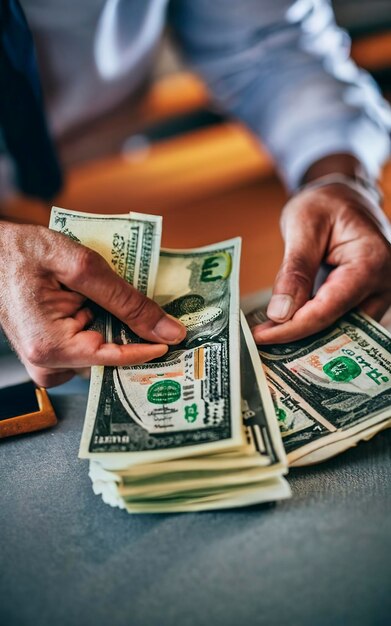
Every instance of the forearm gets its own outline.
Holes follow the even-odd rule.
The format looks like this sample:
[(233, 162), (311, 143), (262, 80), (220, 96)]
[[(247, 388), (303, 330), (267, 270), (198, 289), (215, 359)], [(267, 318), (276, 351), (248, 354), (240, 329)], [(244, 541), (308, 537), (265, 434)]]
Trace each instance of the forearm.
[(370, 77), (356, 67), (348, 58), (348, 41), (346, 35), (335, 26), (329, 2), (308, 3), (307, 10), (299, 13), (293, 2), (286, 0), (247, 0), (238, 7), (237, 2), (214, 2), (212, 11), (208, 0), (200, 0), (196, 3), (184, 0), (177, 16), (176, 23), (186, 55), (207, 82), (213, 95), (223, 108), (243, 121), (270, 151), (289, 190), (296, 190), (312, 164), (332, 154), (349, 154), (364, 165), (365, 169), (372, 178), (377, 178), (381, 165), (388, 156), (390, 147), (387, 129), (391, 127), (391, 114)]

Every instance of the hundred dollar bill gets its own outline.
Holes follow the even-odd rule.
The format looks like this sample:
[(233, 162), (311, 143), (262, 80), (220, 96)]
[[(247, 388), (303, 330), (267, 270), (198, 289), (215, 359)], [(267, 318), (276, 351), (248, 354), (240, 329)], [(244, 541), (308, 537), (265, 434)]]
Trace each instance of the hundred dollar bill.
[(161, 238), (162, 222), (161, 216), (142, 214), (134, 212), (118, 215), (109, 215), (86, 213), (53, 207), (50, 219), (49, 228), (62, 233), (79, 243), (96, 251), (109, 263), (114, 271), (144, 294), (152, 298), (158, 268)]
[[(171, 347), (166, 355), (151, 363), (119, 368), (95, 368), (92, 375), (89, 399), (80, 450), (81, 458), (99, 459), (101, 464), (110, 469), (156, 461), (237, 448), (244, 444), (244, 434), (241, 422), (239, 356), (239, 299), (238, 288), (240, 240), (235, 239), (210, 246), (192, 250), (173, 250), (161, 252), (154, 299), (170, 314), (181, 320), (187, 326), (187, 336), (181, 345)], [(114, 335), (119, 335), (113, 320)]]
[[(105, 259), (115, 272), (140, 291), (149, 297), (153, 296), (159, 260), (162, 225), (162, 220), (161, 216), (142, 214), (134, 212), (118, 215), (109, 215), (86, 213), (53, 207), (51, 213), (49, 228), (62, 233), (77, 242), (96, 251)], [(91, 307), (94, 312), (94, 320), (90, 328), (101, 333), (109, 344), (114, 341), (124, 343), (133, 342), (133, 335), (126, 325), (118, 321), (114, 329), (113, 316), (91, 302)], [(93, 367), (94, 376), (103, 376), (103, 368), (96, 371)]]
[[(277, 418), (290, 465), (304, 465), (326, 459), (344, 450), (362, 439), (367, 439), (391, 424), (391, 337), (387, 330), (365, 315), (353, 312), (346, 315), (324, 331), (305, 339), (283, 345), (263, 346), (258, 348), (260, 357), (265, 370)], [(264, 312), (258, 311), (249, 315), (250, 325), (265, 321)]]

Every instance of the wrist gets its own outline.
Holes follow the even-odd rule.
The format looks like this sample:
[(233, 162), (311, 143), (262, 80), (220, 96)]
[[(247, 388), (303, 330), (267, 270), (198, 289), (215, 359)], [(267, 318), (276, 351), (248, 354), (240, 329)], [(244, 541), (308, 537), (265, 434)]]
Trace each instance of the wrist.
[(299, 190), (324, 186), (328, 184), (338, 183), (347, 185), (359, 193), (362, 192), (370, 196), (371, 200), (378, 204), (382, 203), (383, 198), (375, 179), (369, 175), (363, 164), (354, 156), (350, 154), (333, 154), (325, 157), (313, 163), (303, 176)]
[(383, 195), (375, 183), (366, 178), (359, 176), (350, 176), (344, 173), (334, 172), (318, 177), (303, 185), (299, 188), (294, 196), (296, 196), (304, 192), (311, 191), (327, 187), (333, 187), (340, 185), (354, 192), (356, 196), (361, 197), (360, 210), (365, 211), (375, 224), (387, 241), (391, 243), (391, 225), (387, 217), (381, 208), (383, 199)]
[(364, 166), (356, 157), (351, 154), (345, 153), (340, 154), (334, 154), (326, 156), (313, 163), (308, 169), (302, 178), (301, 185), (305, 185), (313, 182), (325, 176), (337, 173), (353, 179), (360, 178), (368, 179), (369, 177), (367, 172)]
[(342, 185), (349, 188), (358, 194), (364, 197), (366, 201), (381, 207), (383, 200), (383, 195), (377, 185), (368, 179), (358, 176), (353, 177), (339, 172), (334, 172), (317, 178), (309, 182), (302, 185), (297, 191), (295, 195), (304, 191), (310, 190), (314, 190), (333, 185)]

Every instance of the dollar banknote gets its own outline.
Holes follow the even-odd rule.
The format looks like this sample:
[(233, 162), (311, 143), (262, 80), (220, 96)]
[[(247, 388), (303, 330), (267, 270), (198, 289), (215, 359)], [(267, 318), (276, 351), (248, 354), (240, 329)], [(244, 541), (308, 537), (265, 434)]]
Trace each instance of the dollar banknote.
[[(204, 454), (210, 451), (236, 448), (244, 443), (243, 432), (240, 421), (239, 310), (238, 278), (239, 270), (240, 240), (236, 239), (207, 247), (188, 251), (161, 251), (154, 298), (168, 313), (178, 318), (187, 328), (187, 335), (182, 344), (170, 347), (168, 353), (154, 362), (128, 367), (95, 369), (92, 376), (87, 413), (80, 451), (81, 457), (99, 459), (108, 467), (116, 467), (126, 461), (127, 465), (197, 454)], [(119, 335), (114, 319), (114, 336)]]
[(162, 223), (161, 216), (142, 214), (134, 212), (118, 215), (110, 215), (86, 213), (53, 207), (51, 213), (49, 228), (62, 233), (77, 242), (96, 251), (107, 261), (114, 271), (144, 294), (152, 298), (154, 289), (158, 267), (161, 241)]
[[(390, 424), (391, 412), (391, 338), (387, 330), (365, 315), (352, 311), (320, 333), (298, 341), (282, 345), (262, 346), (258, 348), (260, 357), (267, 376), (269, 387), (290, 465), (299, 465), (317, 462), (341, 452), (362, 439), (369, 438)], [(260, 323), (266, 319), (264, 309), (249, 314), (250, 325)]]
[[(132, 212), (128, 214), (110, 215), (86, 213), (53, 207), (51, 213), (49, 228), (67, 236), (74, 241), (92, 249), (99, 253), (108, 263), (115, 272), (147, 296), (152, 297), (158, 268), (162, 226), (162, 217)], [(126, 325), (117, 320), (114, 325), (114, 318), (108, 313), (91, 302), (91, 307), (94, 313), (94, 321), (91, 328), (102, 333), (107, 342), (119, 341), (123, 343), (130, 343), (133, 339), (133, 335)], [(93, 369), (93, 378), (103, 376), (103, 369), (98, 373)]]

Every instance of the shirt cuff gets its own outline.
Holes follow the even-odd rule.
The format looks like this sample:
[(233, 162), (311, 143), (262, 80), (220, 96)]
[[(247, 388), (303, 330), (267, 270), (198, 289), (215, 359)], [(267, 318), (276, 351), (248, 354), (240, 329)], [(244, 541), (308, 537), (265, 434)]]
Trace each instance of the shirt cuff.
[(280, 173), (289, 191), (294, 191), (299, 187), (306, 172), (315, 162), (329, 155), (347, 153), (356, 157), (363, 165), (370, 177), (375, 180), (379, 175), (381, 167), (390, 154), (390, 139), (386, 130), (377, 125), (374, 121), (366, 117), (343, 122), (330, 128), (315, 129), (313, 133), (307, 129), (305, 133), (287, 142), (288, 148), (283, 154), (276, 155)]

